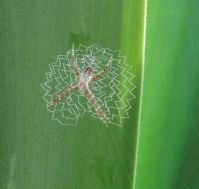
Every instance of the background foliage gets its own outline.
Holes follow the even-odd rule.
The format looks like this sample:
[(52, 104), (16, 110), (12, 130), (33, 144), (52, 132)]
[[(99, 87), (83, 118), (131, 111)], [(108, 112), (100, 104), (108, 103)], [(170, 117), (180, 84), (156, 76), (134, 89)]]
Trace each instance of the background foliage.
[(198, 117), (199, 113), (199, 39), (198, 35), (199, 31), (199, 25), (195, 23), (199, 16), (197, 9), (199, 2), (196, 0), (183, 0), (172, 1), (168, 0), (152, 1), (148, 0), (147, 35), (146, 62), (145, 71), (144, 92), (143, 101), (139, 149), (139, 154), (136, 182), (136, 189), (143, 189), (147, 188), (152, 189), (195, 189), (199, 188), (199, 183), (198, 179), (199, 173), (199, 152), (196, 147), (199, 145), (199, 121)]

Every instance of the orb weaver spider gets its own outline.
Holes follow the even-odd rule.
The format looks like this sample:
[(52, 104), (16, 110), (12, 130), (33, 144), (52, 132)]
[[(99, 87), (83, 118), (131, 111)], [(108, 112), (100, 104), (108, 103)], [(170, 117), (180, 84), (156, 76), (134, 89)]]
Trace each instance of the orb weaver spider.
[(109, 123), (111, 123), (110, 119), (104, 112), (98, 103), (95, 96), (92, 92), (90, 88), (90, 85), (93, 83), (102, 79), (106, 76), (106, 74), (108, 71), (113, 59), (111, 55), (111, 57), (108, 62), (101, 71), (94, 75), (92, 67), (88, 67), (81, 73), (78, 66), (77, 61), (75, 54), (74, 45), (72, 45), (72, 57), (70, 62), (72, 70), (78, 82), (77, 83), (72, 85), (67, 89), (59, 94), (52, 98), (52, 101), (48, 104), (48, 108), (50, 108), (55, 105), (59, 103), (63, 98), (68, 97), (73, 93), (77, 91), (81, 91), (88, 100), (89, 103), (91, 104), (95, 111), (97, 115), (106, 125)]

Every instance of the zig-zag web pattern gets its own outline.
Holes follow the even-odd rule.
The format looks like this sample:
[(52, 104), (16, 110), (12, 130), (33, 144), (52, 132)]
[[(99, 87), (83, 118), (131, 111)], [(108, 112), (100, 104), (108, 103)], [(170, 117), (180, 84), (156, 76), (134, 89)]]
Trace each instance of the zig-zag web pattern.
[[(131, 108), (131, 101), (136, 97), (132, 94), (135, 87), (133, 83), (133, 78), (134, 78), (132, 66), (126, 63), (125, 57), (120, 54), (120, 51), (114, 51), (110, 49), (102, 48), (96, 45), (88, 46), (81, 45), (75, 51), (76, 60), (81, 73), (88, 67), (92, 67), (94, 75), (104, 68), (112, 56), (113, 59), (109, 69), (104, 78), (95, 82), (90, 85), (91, 90), (102, 109), (110, 119), (112, 124), (119, 126), (122, 126), (122, 123), (125, 118), (130, 118), (128, 113)], [(68, 97), (63, 98), (59, 103), (49, 108), (48, 105), (54, 97), (64, 91), (70, 86), (78, 83), (78, 82), (72, 70), (70, 62), (72, 54), (72, 50), (69, 50), (66, 55), (58, 55), (56, 62), (49, 64), (50, 71), (45, 74), (47, 79), (42, 85), (42, 87), (45, 91), (43, 98), (46, 102), (46, 106), (48, 111), (52, 113), (52, 119), (57, 121), (64, 125), (76, 126), (78, 122), (78, 118), (82, 117), (87, 111), (92, 116), (99, 119), (98, 115), (97, 115), (92, 106), (88, 101), (84, 94), (79, 91), (74, 92)]]

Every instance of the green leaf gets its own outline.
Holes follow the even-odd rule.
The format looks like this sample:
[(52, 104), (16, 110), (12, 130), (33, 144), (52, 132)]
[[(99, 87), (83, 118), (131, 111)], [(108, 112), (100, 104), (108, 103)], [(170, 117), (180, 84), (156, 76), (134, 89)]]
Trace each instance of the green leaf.
[[(1, 89), (1, 118), (0, 177), (0, 188), (19, 189), (51, 189), (80, 188), (90, 189), (131, 188), (133, 184), (134, 162), (137, 124), (138, 120), (140, 84), (143, 58), (144, 1), (116, 0), (107, 1), (103, 0), (47, 1), (7, 1), (1, 3), (1, 37), (2, 41), (0, 46), (2, 54), (1, 59)], [(55, 61), (58, 54), (65, 54), (71, 47), (73, 43), (77, 47), (81, 44), (88, 46), (94, 44), (114, 50), (121, 50), (122, 55), (127, 57), (127, 62), (134, 66), (135, 82), (136, 87), (135, 93), (136, 99), (132, 101), (129, 119), (123, 123), (123, 128), (115, 126), (107, 128), (101, 121), (94, 118), (88, 114), (80, 119), (77, 127), (61, 126), (58, 122), (51, 120), (50, 114), (46, 109), (46, 105), (42, 98), (43, 92), (40, 86), (46, 78), (45, 74), (49, 69), (48, 64)]]
[[(199, 43), (199, 27), (197, 23), (199, 15), (197, 8), (199, 4), (197, 0), (162, 0), (158, 1), (136, 0), (72, 0), (51, 1), (53, 0), (19, 1), (1, 1), (0, 12), (0, 34), (1, 40), (0, 49), (1, 53), (0, 60), (0, 85), (1, 89), (0, 114), (0, 188), (15, 189), (137, 189), (198, 189), (199, 185), (198, 179), (199, 174), (198, 167), (199, 153), (196, 147), (199, 143), (198, 126), (199, 103), (198, 99), (199, 83), (198, 75), (199, 69), (198, 57)], [(92, 117), (88, 114), (81, 118), (76, 127), (61, 126), (58, 122), (51, 120), (51, 115), (46, 109), (46, 105), (42, 98), (43, 92), (39, 84), (44, 82), (49, 63), (55, 62), (58, 55), (67, 53), (73, 44), (77, 47), (81, 44), (88, 46), (94, 44), (114, 50), (121, 50), (121, 54), (126, 57), (126, 61), (129, 66), (133, 66), (134, 82), (136, 86), (134, 93), (136, 97), (131, 103), (130, 118), (123, 122), (123, 127), (107, 127), (99, 120)], [(122, 87), (123, 95), (128, 91), (126, 87)], [(121, 76), (121, 81), (125, 81), (125, 77)]]
[(194, 0), (188, 1), (185, 0), (181, 1), (162, 0), (158, 1), (149, 1), (148, 5), (146, 54), (146, 60), (144, 86), (144, 91), (139, 141), (138, 148), (137, 173), (136, 178), (135, 189), (195, 189), (199, 188), (199, 183), (198, 179), (199, 173), (198, 165), (199, 159), (199, 154), (197, 147), (199, 143), (198, 126), (198, 116), (199, 110), (198, 106), (199, 78), (199, 58), (198, 54), (199, 50), (199, 27), (197, 23), (199, 16), (197, 9), (199, 5), (198, 1)]

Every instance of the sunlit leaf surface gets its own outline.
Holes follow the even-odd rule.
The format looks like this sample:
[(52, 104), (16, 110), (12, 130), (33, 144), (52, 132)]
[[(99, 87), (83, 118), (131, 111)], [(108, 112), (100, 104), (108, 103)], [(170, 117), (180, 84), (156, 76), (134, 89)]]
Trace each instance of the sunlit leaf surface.
[(180, 0), (174, 1), (168, 0), (152, 1), (148, 0), (147, 35), (147, 42), (144, 90), (144, 94), (142, 110), (142, 118), (140, 132), (140, 141), (138, 147), (138, 161), (135, 189), (199, 189), (199, 166), (199, 153), (198, 149), (199, 141), (199, 122), (198, 118), (199, 112), (199, 39), (198, 35), (199, 31), (199, 26), (197, 23), (199, 16), (198, 8), (199, 4), (198, 0)]

